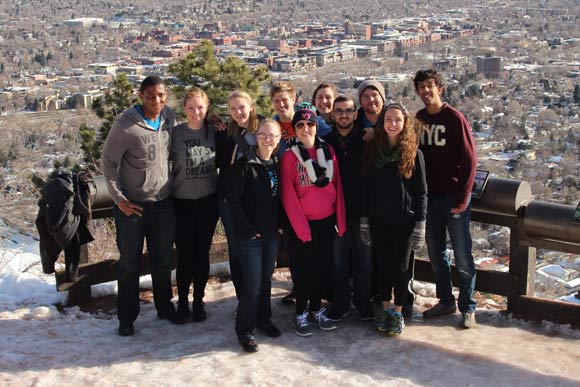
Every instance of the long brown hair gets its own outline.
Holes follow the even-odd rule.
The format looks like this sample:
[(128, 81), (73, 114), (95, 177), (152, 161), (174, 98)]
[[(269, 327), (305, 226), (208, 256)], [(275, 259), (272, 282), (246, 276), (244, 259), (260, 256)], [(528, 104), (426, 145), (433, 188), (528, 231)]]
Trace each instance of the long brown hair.
[(367, 173), (374, 164), (375, 160), (388, 148), (388, 136), (384, 129), (384, 116), (388, 109), (398, 109), (403, 113), (405, 121), (397, 146), (401, 152), (401, 159), (398, 166), (399, 171), (399, 175), (407, 179), (411, 177), (413, 172), (415, 159), (419, 143), (418, 134), (420, 124), (415, 118), (411, 116), (405, 107), (399, 103), (394, 103), (386, 106), (374, 127), (374, 135), (371, 141), (365, 147), (363, 168), (363, 172)]
[(337, 88), (334, 84), (330, 83), (323, 82), (316, 87), (313, 93), (311, 101), (311, 105), (315, 106), (316, 102), (316, 97), (318, 92), (323, 89), (328, 88), (332, 91), (334, 98), (338, 97), (338, 92)]
[[(231, 100), (235, 98), (240, 98), (245, 100), (250, 104), (251, 108), (248, 121), (249, 121), (247, 131), (250, 133), (254, 133), (258, 130), (259, 121), (254, 104), (254, 102), (252, 98), (247, 92), (239, 90), (231, 92), (228, 98), (228, 105)], [(232, 116), (228, 126), (228, 135), (233, 136), (240, 129), (235, 121)]]

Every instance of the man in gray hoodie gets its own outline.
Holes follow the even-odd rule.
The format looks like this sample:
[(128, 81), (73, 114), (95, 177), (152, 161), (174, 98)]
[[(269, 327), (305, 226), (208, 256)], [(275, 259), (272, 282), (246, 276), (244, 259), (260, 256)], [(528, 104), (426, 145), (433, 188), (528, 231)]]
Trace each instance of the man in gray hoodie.
[(119, 335), (129, 336), (134, 333), (133, 323), (139, 314), (139, 284), (140, 264), (145, 238), (147, 242), (147, 251), (152, 274), (154, 302), (159, 318), (179, 323), (172, 302), (171, 271), (170, 260), (175, 232), (175, 219), (168, 160), (171, 130), (174, 125), (174, 112), (166, 106), (167, 90), (164, 82), (160, 77), (150, 76), (142, 82), (139, 93), (143, 105), (136, 105), (122, 113), (113, 125), (104, 145), (101, 162), (101, 167), (110, 193), (115, 203), (114, 214), (120, 258), (117, 267), (118, 292), (117, 311), (119, 322)]

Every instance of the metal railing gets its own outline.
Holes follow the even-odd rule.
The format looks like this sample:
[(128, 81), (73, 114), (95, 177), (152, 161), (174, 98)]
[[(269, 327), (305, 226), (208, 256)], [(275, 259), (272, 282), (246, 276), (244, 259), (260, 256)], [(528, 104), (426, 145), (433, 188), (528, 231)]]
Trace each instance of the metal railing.
[[(507, 311), (515, 314), (580, 325), (580, 305), (549, 300), (534, 296), (536, 260), (536, 247), (576, 254), (580, 254), (580, 224), (570, 222), (575, 207), (533, 200), (529, 182), (490, 177), (481, 198), (472, 201), (472, 221), (509, 227), (510, 237), (509, 272), (477, 269), (476, 290), (507, 297)], [(64, 272), (56, 272), (58, 290), (69, 290), (69, 303), (83, 303), (90, 295), (90, 285), (115, 280), (114, 273), (115, 259), (94, 263), (86, 262), (79, 267), (79, 281), (72, 283), (64, 283)], [(113, 203), (102, 176), (96, 176), (96, 188), (92, 195), (92, 211), (94, 220), (112, 216)], [(433, 272), (428, 261), (417, 258), (415, 265), (415, 278), (424, 281), (434, 282)], [(144, 259), (141, 274), (148, 274), (149, 270)], [(457, 276), (456, 270), (452, 266), (452, 274), (454, 281)]]

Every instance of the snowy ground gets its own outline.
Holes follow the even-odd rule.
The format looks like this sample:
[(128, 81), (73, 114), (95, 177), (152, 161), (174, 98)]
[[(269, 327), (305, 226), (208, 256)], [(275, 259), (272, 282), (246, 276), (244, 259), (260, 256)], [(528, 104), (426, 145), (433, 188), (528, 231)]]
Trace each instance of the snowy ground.
[[(279, 299), (290, 286), (285, 273), (277, 273), (274, 285), (273, 320), (283, 331), (282, 337), (273, 339), (257, 335), (260, 351), (255, 354), (244, 354), (236, 341), (234, 331), (235, 301), (231, 282), (210, 284), (206, 297), (208, 321), (177, 326), (158, 320), (152, 304), (144, 302), (133, 337), (121, 337), (116, 334), (117, 320), (108, 313), (86, 314), (75, 308), (67, 308), (60, 314), (52, 304), (64, 297), (55, 292), (53, 277), (38, 274), (38, 268), (25, 260), (34, 258), (34, 242), (21, 236), (13, 236), (1, 246), (0, 265), (0, 386), (67, 386), (71, 385), (126, 386), (203, 386), (224, 383), (233, 386), (301, 386), (305, 385), (354, 386), (580, 386), (580, 333), (568, 327), (549, 323), (535, 324), (509, 318), (493, 309), (478, 312), (478, 328), (466, 331), (455, 328), (459, 314), (425, 322), (418, 313), (400, 338), (388, 338), (375, 331), (372, 324), (359, 322), (355, 315), (350, 316), (333, 332), (316, 331), (312, 338), (300, 338), (289, 329), (293, 308), (281, 305)], [(434, 302), (431, 285), (420, 285), (419, 310)], [(101, 294), (114, 289), (110, 284), (98, 290)], [(7, 252), (18, 258), (6, 263)]]

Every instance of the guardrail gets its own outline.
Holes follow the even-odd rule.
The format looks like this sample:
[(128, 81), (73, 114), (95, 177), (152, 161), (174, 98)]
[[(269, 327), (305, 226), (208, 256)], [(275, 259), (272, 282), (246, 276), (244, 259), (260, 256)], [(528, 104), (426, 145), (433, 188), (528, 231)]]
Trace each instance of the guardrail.
[[(529, 182), (490, 177), (481, 198), (472, 201), (472, 221), (509, 227), (510, 231), (510, 252), (509, 269), (507, 273), (498, 271), (477, 269), (476, 290), (504, 296), (508, 298), (507, 311), (519, 315), (525, 315), (560, 322), (580, 325), (580, 305), (561, 302), (535, 297), (534, 293), (536, 258), (536, 248), (542, 248), (571, 253), (580, 254), (580, 224), (570, 222), (575, 207), (533, 200)], [(79, 266), (79, 280), (74, 283), (66, 283), (64, 273), (60, 271), (56, 273), (58, 291), (69, 290), (69, 304), (81, 303), (90, 298), (90, 285), (115, 280), (114, 271), (116, 260), (110, 260), (93, 263), (88, 263), (88, 258), (85, 254), (85, 262)], [(102, 176), (96, 176), (96, 188), (92, 195), (93, 219), (111, 217), (113, 204)], [(415, 278), (422, 281), (434, 282), (433, 270), (427, 260), (417, 259), (415, 265)], [(149, 274), (147, 259), (143, 259), (141, 274)], [(453, 265), (452, 274), (455, 282), (457, 273)], [(220, 262), (213, 254), (212, 263)], [(175, 266), (176, 253), (172, 259)]]

